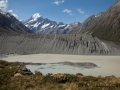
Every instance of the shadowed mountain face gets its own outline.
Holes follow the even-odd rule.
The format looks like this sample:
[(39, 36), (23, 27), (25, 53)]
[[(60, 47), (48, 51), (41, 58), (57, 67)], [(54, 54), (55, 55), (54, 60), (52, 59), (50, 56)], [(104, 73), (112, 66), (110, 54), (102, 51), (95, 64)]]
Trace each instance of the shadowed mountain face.
[(120, 47), (111, 42), (100, 41), (97, 37), (93, 37), (90, 35), (85, 34), (81, 35), (82, 34), (77, 34), (57, 35), (42, 35), (18, 34), (0, 34), (0, 54), (7, 54), (11, 53), (20, 54), (37, 54), (41, 53), (54, 54), (68, 54), (85, 55), (119, 55), (120, 53)]
[(5, 12), (1, 10), (0, 11), (0, 32), (5, 32), (18, 33), (32, 33), (32, 31), (31, 31), (19, 21), (12, 15), (9, 13)]
[(93, 15), (87, 19), (80, 25), (71, 31), (70, 33), (89, 33), (101, 39), (106, 40), (117, 42), (119, 42), (120, 44), (120, 0), (119, 0), (108, 9), (104, 12), (99, 13), (98, 15)]

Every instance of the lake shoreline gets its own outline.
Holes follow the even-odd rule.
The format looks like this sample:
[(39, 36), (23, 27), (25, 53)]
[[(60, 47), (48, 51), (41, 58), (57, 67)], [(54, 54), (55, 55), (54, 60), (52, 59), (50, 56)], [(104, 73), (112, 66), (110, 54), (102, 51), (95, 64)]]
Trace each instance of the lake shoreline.
[[(69, 72), (72, 73), (70, 72), (77, 73), (75, 72), (82, 73), (85, 75), (87, 75), (100, 76), (98, 75), (107, 76), (114, 75), (119, 77), (120, 75), (120, 69), (119, 71), (120, 65), (119, 66), (120, 60), (120, 56), (99, 56), (83, 55), (70, 55), (54, 54), (32, 54), (30, 55), (18, 55), (12, 56), (12, 55), (1, 59), (4, 60), (5, 60), (9, 62), (17, 62), (32, 63), (52, 63), (67, 62), (65, 61), (74, 63), (79, 62), (79, 63), (84, 62), (88, 62), (96, 64), (96, 65), (101, 68), (87, 69), (81, 70), (77, 69), (73, 70), (67, 69), (69, 74)], [(53, 69), (50, 69), (46, 68), (47, 71), (45, 72), (50, 71), (53, 71)], [(55, 70), (58, 71), (62, 73), (63, 72), (62, 68), (61, 70), (57, 69)], [(29, 69), (31, 69), (36, 66), (30, 66)], [(39, 66), (37, 67), (36, 68), (36, 69), (41, 67)], [(74, 69), (73, 67), (72, 69)], [(46, 71), (42, 71), (44, 72)]]

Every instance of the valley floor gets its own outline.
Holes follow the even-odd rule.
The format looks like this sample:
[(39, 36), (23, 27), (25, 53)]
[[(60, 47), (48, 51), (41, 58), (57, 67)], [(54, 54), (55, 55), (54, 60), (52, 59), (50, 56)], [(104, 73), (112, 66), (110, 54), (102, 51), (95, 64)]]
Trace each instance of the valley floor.
[[(98, 67), (99, 68), (87, 69), (77, 71), (76, 70), (72, 71), (74, 75), (76, 73), (81, 73), (85, 75), (89, 75), (98, 76), (100, 75), (105, 76), (114, 75), (120, 77), (120, 68), (119, 70), (120, 66), (119, 64), (120, 62), (120, 56), (97, 56), (81, 55), (70, 55), (54, 54), (33, 54), (29, 55), (17, 55), (13, 56), (11, 55), (7, 57), (1, 59), (4, 60), (11, 62), (17, 62), (15, 61), (21, 62), (25, 62), (40, 63), (49, 63), (62, 62), (66, 61), (73, 62), (90, 62), (96, 64)], [(57, 71), (56, 73), (58, 73), (58, 71), (61, 73), (62, 73), (62, 70), (58, 70)], [(70, 70), (66, 73), (70, 73), (72, 74)], [(30, 67), (31, 70), (34, 68)]]

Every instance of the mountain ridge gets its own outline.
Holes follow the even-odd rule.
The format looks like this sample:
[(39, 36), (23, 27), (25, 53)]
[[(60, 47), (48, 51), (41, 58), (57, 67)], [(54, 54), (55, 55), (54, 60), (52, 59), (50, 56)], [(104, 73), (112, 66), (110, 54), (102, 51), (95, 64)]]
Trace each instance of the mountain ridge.
[[(65, 24), (62, 22), (57, 23), (56, 21), (52, 21), (46, 18), (44, 18), (38, 13), (34, 14), (33, 14), (30, 19), (27, 20), (23, 22), (25, 26), (26, 26), (34, 32), (38, 34), (66, 34), (71, 31), (71, 26), (70, 25), (74, 26), (72, 25), (76, 23), (71, 24)], [(37, 18), (33, 16), (39, 16)], [(75, 22), (79, 24), (81, 23), (77, 22)], [(76, 26), (78, 24), (74, 25)]]
[(10, 33), (8, 32), (15, 33), (33, 33), (29, 30), (31, 29), (29, 29), (25, 26), (11, 14), (7, 12), (3, 11), (0, 9), (0, 32), (5, 32)]
[(42, 53), (49, 54), (61, 54), (78, 55), (120, 55), (120, 46), (115, 44), (111, 42), (102, 41), (97, 38), (98, 37), (93, 37), (92, 35), (88, 34), (47, 34), (49, 35), (41, 34), (18, 34), (20, 35), (12, 34), (1, 34), (0, 32), (0, 54), (19, 54), (23, 55), (30, 54), (38, 54)]
[(115, 3), (109, 8), (98, 17), (95, 16), (97, 15), (93, 15), (91, 16), (87, 19), (80, 25), (77, 27), (76, 28), (78, 29), (74, 29), (69, 33), (87, 33), (92, 34), (92, 35), (97, 37), (103, 40), (106, 40), (120, 43), (120, 0), (119, 0)]

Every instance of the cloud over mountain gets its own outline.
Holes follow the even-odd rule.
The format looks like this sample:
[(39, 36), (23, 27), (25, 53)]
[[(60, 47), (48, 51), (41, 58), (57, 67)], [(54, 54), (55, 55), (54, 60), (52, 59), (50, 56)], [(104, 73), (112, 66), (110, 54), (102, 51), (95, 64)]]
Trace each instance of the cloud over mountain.
[(10, 13), (15, 17), (18, 18), (18, 15), (13, 12), (15, 11), (11, 10), (7, 10), (8, 8), (8, 0), (0, 0), (0, 9), (3, 9), (1, 10), (6, 11)]
[(11, 13), (14, 17), (18, 18), (18, 15), (13, 12), (13, 10), (8, 10), (7, 12)]

